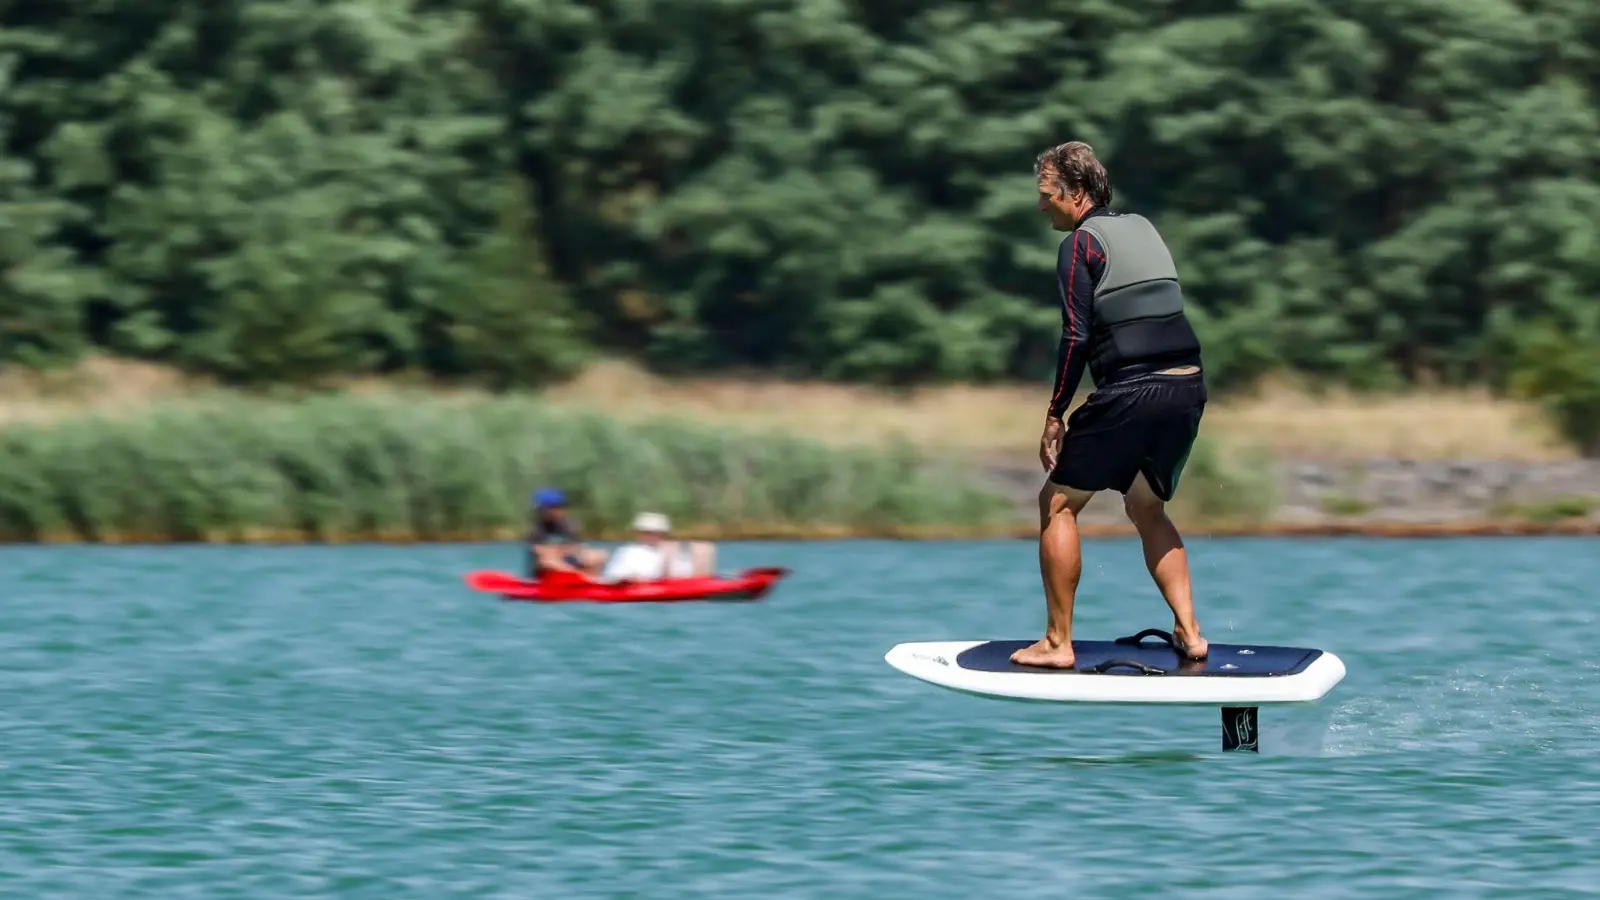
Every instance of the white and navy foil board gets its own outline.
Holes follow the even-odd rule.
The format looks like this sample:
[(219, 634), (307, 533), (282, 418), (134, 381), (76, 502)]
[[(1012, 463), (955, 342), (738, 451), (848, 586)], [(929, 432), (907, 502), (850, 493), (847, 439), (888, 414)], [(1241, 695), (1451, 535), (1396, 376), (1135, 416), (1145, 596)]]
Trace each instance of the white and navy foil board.
[[(1016, 665), (1009, 658), (1013, 652), (1034, 642), (1025, 640), (907, 642), (890, 648), (884, 659), (900, 672), (942, 687), (971, 694), (1018, 700), (1069, 703), (1120, 704), (1153, 704), (1240, 707), (1316, 702), (1343, 679), (1346, 667), (1333, 653), (1313, 648), (1210, 643), (1206, 660), (1181, 659), (1167, 633), (1152, 629), (1113, 641), (1073, 641), (1076, 663), (1071, 670)], [(1162, 642), (1145, 643), (1152, 635)]]

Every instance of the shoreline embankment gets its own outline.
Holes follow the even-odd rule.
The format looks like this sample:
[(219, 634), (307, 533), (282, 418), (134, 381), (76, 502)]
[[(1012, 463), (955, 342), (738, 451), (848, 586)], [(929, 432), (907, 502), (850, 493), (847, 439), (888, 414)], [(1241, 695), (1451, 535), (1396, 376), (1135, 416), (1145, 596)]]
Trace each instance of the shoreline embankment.
[[(530, 397), (458, 398), (397, 394), (372, 396), (337, 394), (290, 401), (214, 399), (160, 406), (147, 413), (9, 424), (0, 434), (0, 544), (317, 544), (517, 541), (526, 527), (528, 491), (549, 483), (569, 490), (586, 539), (608, 542), (626, 539), (629, 520), (642, 508), (669, 513), (681, 538), (727, 541), (885, 539), (896, 540), (1031, 539), (1037, 534), (1039, 465), (953, 456), (905, 441), (845, 448), (791, 433), (758, 433), (686, 420), (629, 421), (552, 406)], [(1171, 513), (1187, 537), (1406, 537), (1600, 535), (1600, 460), (1286, 459), (1237, 451), (1204, 439), (1191, 457)], [(1101, 494), (1079, 518), (1086, 539), (1133, 535), (1116, 494)]]

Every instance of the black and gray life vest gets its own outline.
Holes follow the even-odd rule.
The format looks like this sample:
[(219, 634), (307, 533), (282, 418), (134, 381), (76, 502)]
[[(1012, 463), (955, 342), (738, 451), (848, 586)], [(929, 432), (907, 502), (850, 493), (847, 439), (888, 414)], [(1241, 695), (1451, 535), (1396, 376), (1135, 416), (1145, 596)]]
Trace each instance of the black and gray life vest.
[(1108, 212), (1088, 217), (1077, 227), (1097, 238), (1105, 256), (1105, 271), (1094, 292), (1094, 319), (1091, 337), (1090, 371), (1098, 385), (1129, 366), (1143, 372), (1174, 366), (1199, 364), (1200, 343), (1184, 312), (1182, 292), (1173, 259), (1162, 237), (1145, 217), (1135, 214)]

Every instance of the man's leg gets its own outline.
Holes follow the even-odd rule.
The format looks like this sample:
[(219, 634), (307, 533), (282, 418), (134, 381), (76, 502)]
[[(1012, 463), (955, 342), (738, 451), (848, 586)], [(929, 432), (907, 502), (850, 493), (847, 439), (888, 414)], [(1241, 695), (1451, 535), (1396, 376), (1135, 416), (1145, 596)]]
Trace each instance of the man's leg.
[(1165, 505), (1141, 472), (1125, 496), (1125, 510), (1139, 533), (1147, 567), (1174, 615), (1173, 639), (1190, 658), (1201, 659), (1207, 655), (1208, 643), (1201, 633), (1194, 614), (1190, 574), (1184, 544), (1177, 529), (1165, 512)]
[(1075, 663), (1071, 634), (1074, 599), (1082, 568), (1077, 516), (1093, 496), (1092, 491), (1082, 491), (1047, 482), (1040, 494), (1041, 531), (1039, 550), (1040, 569), (1047, 602), (1047, 629), (1044, 639), (1013, 654), (1010, 661), (1022, 665), (1062, 668), (1071, 668)]

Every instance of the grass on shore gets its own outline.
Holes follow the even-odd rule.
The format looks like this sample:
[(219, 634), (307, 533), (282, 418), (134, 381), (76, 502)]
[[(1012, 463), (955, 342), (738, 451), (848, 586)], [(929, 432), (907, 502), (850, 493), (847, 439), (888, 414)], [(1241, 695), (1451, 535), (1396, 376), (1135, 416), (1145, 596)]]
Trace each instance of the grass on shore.
[[(723, 428), (801, 434), (834, 446), (871, 445), (902, 438), (930, 456), (964, 456), (1002, 464), (1032, 459), (1046, 401), (1045, 386), (940, 386), (899, 393), (857, 386), (787, 382), (766, 378), (660, 379), (622, 363), (604, 363), (541, 396), (552, 407), (587, 410), (634, 422), (669, 416)], [(1557, 460), (1575, 455), (1536, 406), (1479, 392), (1422, 391), (1397, 395), (1360, 396), (1342, 390), (1316, 394), (1282, 384), (1266, 386), (1252, 396), (1212, 398), (1203, 432), (1230, 453), (1248, 452), (1281, 459), (1356, 459), (1363, 458)], [(209, 389), (162, 367), (98, 358), (71, 372), (48, 376), (0, 374), (0, 423), (48, 420), (94, 412), (114, 415), (142, 411), (169, 399), (208, 394)], [(368, 395), (392, 395), (398, 390), (392, 382), (368, 380), (349, 384), (349, 390)], [(470, 396), (473, 392), (434, 390), (437, 394)]]
[[(596, 365), (574, 381), (549, 393), (551, 402), (604, 410), (626, 418), (670, 410), (701, 421), (792, 430), (837, 443), (872, 443), (897, 434), (928, 450), (1002, 459), (1033, 458), (1048, 396), (1047, 385), (941, 386), (896, 393), (864, 387), (761, 380), (668, 380), (653, 377), (625, 364)], [(1222, 446), (1278, 458), (1349, 459), (1380, 457), (1501, 459), (1527, 461), (1566, 459), (1574, 455), (1536, 406), (1475, 391), (1420, 391), (1404, 394), (1364, 396), (1340, 390), (1319, 395), (1282, 383), (1265, 385), (1251, 396), (1212, 397), (1203, 429)], [(1090, 387), (1079, 390), (1079, 403)]]
[(991, 531), (1014, 523), (1015, 510), (1004, 498), (972, 485), (963, 473), (934, 468), (907, 445), (844, 449), (796, 437), (751, 437), (722, 428), (662, 419), (628, 423), (523, 398), (444, 397), (388, 392), (373, 396), (325, 395), (293, 402), (212, 397), (157, 402), (133, 415), (93, 415), (9, 424), (0, 433), (0, 542), (63, 541), (462, 540), (513, 537), (524, 527), (528, 492), (539, 484), (566, 487), (588, 535), (617, 537), (641, 508), (667, 512), (685, 537), (707, 532), (725, 536), (913, 535), (953, 523)]
[[(605, 368), (538, 398), (369, 382), (299, 398), (248, 396), (186, 381), (163, 369), (102, 360), (75, 372), (39, 377), (0, 374), (0, 541), (236, 541), (506, 539), (521, 531), (528, 488), (555, 482), (573, 490), (589, 534), (615, 538), (638, 508), (659, 508), (674, 516), (683, 535), (726, 538), (957, 537), (1032, 533), (1033, 452), (994, 432), (1009, 418), (1017, 428), (1036, 417), (983, 399), (1021, 388), (950, 388), (919, 392), (901, 401), (886, 393), (846, 387), (704, 382), (699, 389), (647, 378), (629, 369)], [(1273, 446), (1269, 429), (1228, 431), (1251, 407), (1216, 405), (1192, 456), (1172, 513), (1193, 534), (1273, 531), (1283, 441)], [(1578, 527), (1593, 510), (1592, 498), (1540, 507), (1497, 509), (1489, 521), (1496, 529), (1515, 522)], [(1333, 496), (1323, 511), (1337, 520), (1364, 515), (1364, 505)], [(1511, 458), (1555, 457), (1514, 446), (1509, 431), (1498, 433)], [(1409, 400), (1374, 406), (1398, 417)], [(979, 426), (940, 425), (965, 414)]]

